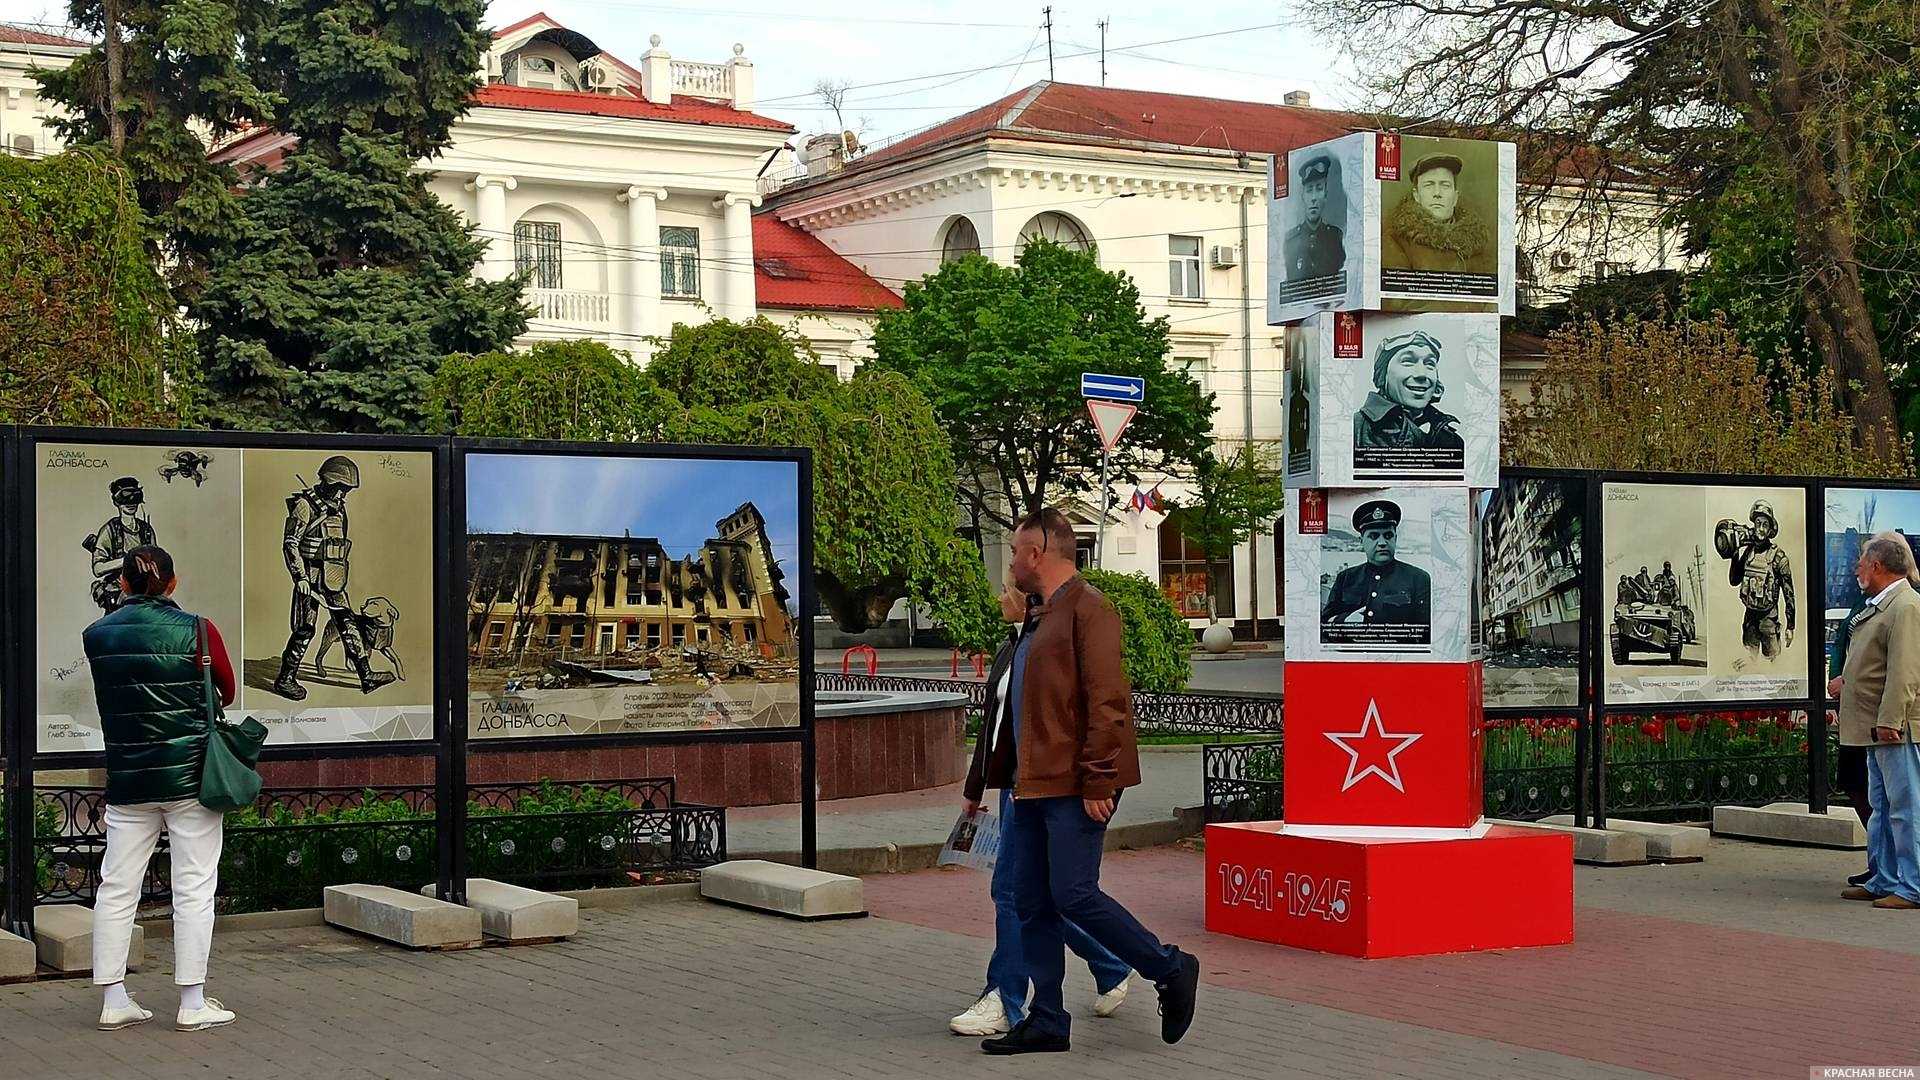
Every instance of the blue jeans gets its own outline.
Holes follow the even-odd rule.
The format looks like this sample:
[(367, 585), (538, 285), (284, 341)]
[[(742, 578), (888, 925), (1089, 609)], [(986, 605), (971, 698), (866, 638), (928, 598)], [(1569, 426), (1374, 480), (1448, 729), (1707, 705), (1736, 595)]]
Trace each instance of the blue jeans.
[(1868, 761), (1868, 793), (1872, 811), (1868, 825), (1869, 865), (1873, 875), (1863, 887), (1879, 895), (1895, 895), (1920, 903), (1920, 835), (1916, 835), (1916, 814), (1920, 812), (1920, 750), (1908, 735), (1900, 743), (1876, 745), (1870, 749)]
[(1024, 955), (1034, 990), (1027, 1017), (1041, 1033), (1068, 1036), (1071, 1022), (1063, 1002), (1066, 926), (1070, 921), (1133, 970), (1158, 984), (1175, 974), (1177, 950), (1163, 944), (1123, 907), (1099, 890), (1099, 871), (1106, 826), (1087, 817), (1080, 797), (1015, 800), (1012, 816), (1004, 823), (998, 863), (1010, 872)]
[[(1012, 861), (1003, 856), (996, 862), (992, 878), (991, 891), (996, 913), (996, 943), (987, 970), (987, 989), (998, 992), (1010, 1024), (1017, 1025), (1024, 1016), (1030, 983), (1015, 895), (1015, 882)], [(1065, 946), (1086, 961), (1095, 979), (1097, 992), (1104, 994), (1121, 984), (1132, 971), (1127, 964), (1090, 937), (1073, 922), (1063, 924)], [(1001, 823), (1004, 831), (1012, 821), (1013, 803), (1010, 790), (1003, 789), (1000, 804)]]

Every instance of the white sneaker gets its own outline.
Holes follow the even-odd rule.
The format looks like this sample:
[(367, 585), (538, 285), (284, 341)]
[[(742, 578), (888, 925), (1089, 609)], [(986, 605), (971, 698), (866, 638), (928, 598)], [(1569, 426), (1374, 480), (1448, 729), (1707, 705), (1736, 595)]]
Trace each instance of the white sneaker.
[(950, 1021), (949, 1029), (955, 1035), (980, 1037), (1003, 1034), (1010, 1031), (1010, 1026), (998, 992), (990, 990), (965, 1011)]
[(108, 1031), (118, 1030), (144, 1023), (152, 1019), (153, 1013), (140, 1007), (130, 1001), (128, 1006), (117, 1008), (103, 1006), (97, 1025), (99, 1030)]
[(176, 1027), (182, 1031), (198, 1031), (228, 1024), (236, 1020), (236, 1014), (225, 1009), (217, 999), (208, 996), (203, 1007), (195, 1010), (180, 1009), (177, 1014)]
[(1097, 996), (1094, 1006), (1094, 1016), (1101, 1018), (1107, 1018), (1113, 1016), (1124, 1002), (1127, 996), (1131, 978), (1131, 973), (1111, 990)]

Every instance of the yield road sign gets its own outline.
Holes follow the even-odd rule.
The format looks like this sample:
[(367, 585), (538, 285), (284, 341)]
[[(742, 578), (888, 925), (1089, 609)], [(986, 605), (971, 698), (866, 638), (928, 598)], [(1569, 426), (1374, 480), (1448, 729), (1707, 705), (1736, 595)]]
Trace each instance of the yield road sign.
[(1111, 451), (1120, 439), (1124, 431), (1137, 412), (1137, 405), (1120, 402), (1095, 399), (1087, 401), (1089, 413), (1101, 439), (1103, 451)]
[(1145, 378), (1087, 372), (1083, 372), (1081, 378), (1081, 390), (1084, 398), (1137, 402), (1144, 401), (1145, 389)]

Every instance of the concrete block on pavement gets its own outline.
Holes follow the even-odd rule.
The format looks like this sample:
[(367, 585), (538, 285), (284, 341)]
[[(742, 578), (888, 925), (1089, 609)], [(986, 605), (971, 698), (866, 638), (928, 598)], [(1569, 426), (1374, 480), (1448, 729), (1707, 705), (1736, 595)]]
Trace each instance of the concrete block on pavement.
[[(1645, 838), (1648, 858), (1658, 861), (1699, 861), (1706, 857), (1712, 833), (1707, 829), (1698, 827), (1620, 819), (1610, 819), (1607, 823), (1608, 830), (1639, 835)], [(1573, 827), (1573, 815), (1557, 815), (1543, 819), (1543, 823)]]
[(413, 948), (424, 949), (458, 949), (480, 945), (483, 936), (481, 914), (478, 910), (384, 886), (353, 884), (327, 887), (324, 891), (323, 914), (328, 924)]
[(708, 899), (802, 919), (857, 916), (865, 914), (863, 883), (860, 879), (761, 860), (736, 860), (705, 868), (701, 874), (701, 895)]
[(1639, 834), (1609, 829), (1582, 828), (1566, 824), (1554, 824), (1543, 821), (1490, 820), (1491, 824), (1555, 832), (1572, 837), (1574, 842), (1574, 861), (1583, 864), (1606, 866), (1639, 865), (1646, 863), (1649, 858), (1647, 839)]
[[(552, 894), (484, 878), (470, 878), (467, 882), (467, 906), (479, 913), (483, 931), (487, 937), (513, 942), (549, 941), (574, 936), (578, 930), (579, 901), (570, 897)], [(422, 887), (422, 895), (437, 896), (437, 883)]]
[(29, 978), (35, 973), (37, 962), (37, 951), (34, 942), (0, 930), (0, 983)]
[[(54, 970), (67, 973), (91, 971), (93, 966), (93, 911), (89, 908), (72, 904), (37, 906), (34, 911), (35, 946), (39, 960)], [(128, 970), (138, 970), (144, 965), (145, 947), (145, 930), (135, 922), (129, 946)]]
[(1807, 804), (1780, 802), (1760, 807), (1716, 806), (1713, 811), (1712, 831), (1717, 834), (1736, 837), (1862, 851), (1866, 846), (1866, 831), (1850, 807), (1832, 806), (1824, 816), (1811, 813)]

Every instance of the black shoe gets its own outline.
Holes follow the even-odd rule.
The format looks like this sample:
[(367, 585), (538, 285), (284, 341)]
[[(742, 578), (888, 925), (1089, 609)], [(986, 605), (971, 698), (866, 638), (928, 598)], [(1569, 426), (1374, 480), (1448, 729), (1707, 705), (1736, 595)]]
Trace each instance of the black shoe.
[(1004, 1056), (1034, 1053), (1060, 1053), (1070, 1051), (1070, 1041), (1068, 1036), (1046, 1034), (1035, 1028), (1030, 1018), (1025, 1019), (1005, 1036), (987, 1039), (982, 1042), (982, 1049), (986, 1054)]
[(1159, 994), (1163, 1041), (1169, 1044), (1178, 1043), (1185, 1035), (1193, 1020), (1200, 973), (1199, 961), (1194, 955), (1175, 949), (1176, 970), (1168, 980), (1155, 984)]
[(272, 685), (272, 692), (290, 700), (303, 700), (307, 695), (307, 690), (299, 683), (294, 665), (283, 664), (278, 676)]
[(1846, 880), (1848, 885), (1853, 886), (1864, 886), (1869, 879), (1873, 876), (1871, 871), (1863, 871), (1862, 873), (1849, 876)]

